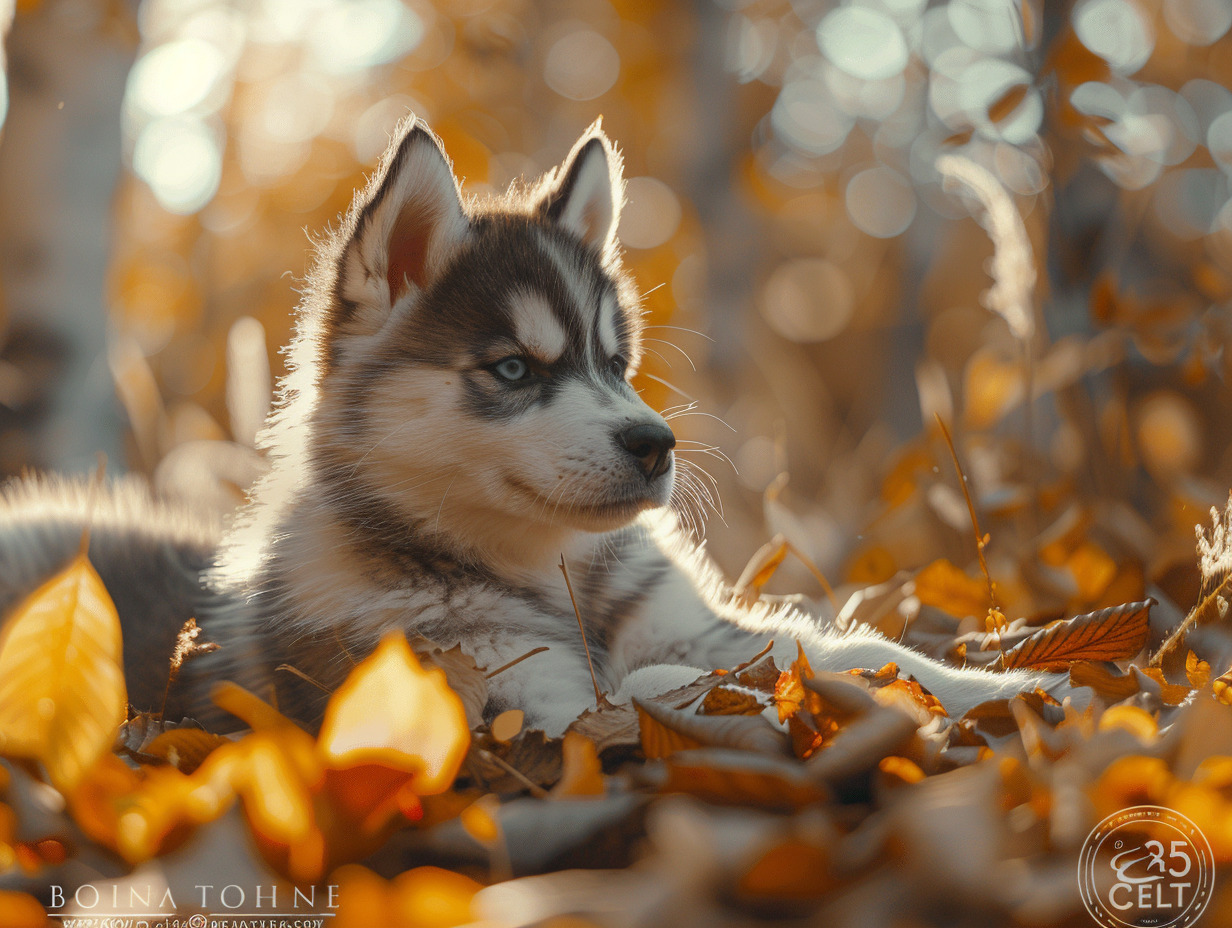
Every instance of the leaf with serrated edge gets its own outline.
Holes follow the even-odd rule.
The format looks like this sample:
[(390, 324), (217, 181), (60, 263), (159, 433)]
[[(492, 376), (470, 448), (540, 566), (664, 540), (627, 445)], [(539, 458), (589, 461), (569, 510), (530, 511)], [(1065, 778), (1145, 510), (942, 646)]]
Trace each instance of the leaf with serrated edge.
[(1005, 669), (1065, 669), (1078, 660), (1095, 661), (1124, 660), (1134, 656), (1146, 645), (1149, 635), (1149, 614), (1154, 599), (1106, 609), (1054, 623), (1036, 633), (1003, 655)]
[(94, 762), (108, 750), (125, 715), (126, 693), (123, 673), (121, 631), (117, 612), (102, 582), (83, 553), (28, 597), (8, 620), (0, 642), (0, 754), (30, 758), (43, 763), (53, 784), (62, 790), (70, 790)]

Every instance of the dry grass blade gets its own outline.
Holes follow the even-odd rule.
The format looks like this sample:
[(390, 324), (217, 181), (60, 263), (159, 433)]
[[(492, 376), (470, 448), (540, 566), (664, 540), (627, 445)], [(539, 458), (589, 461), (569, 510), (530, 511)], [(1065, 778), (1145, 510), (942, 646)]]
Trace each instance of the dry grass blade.
[(1149, 633), (1149, 612), (1155, 601), (1149, 598), (1144, 601), (1121, 605), (1057, 622), (1031, 636), (1003, 655), (1002, 664), (1005, 669), (1064, 670), (1077, 661), (1105, 661), (1130, 659), (1147, 644)]
[(1223, 617), (1227, 612), (1229, 598), (1232, 594), (1232, 494), (1222, 514), (1212, 506), (1211, 513), (1213, 525), (1208, 536), (1199, 525), (1195, 527), (1202, 583), (1198, 602), (1181, 623), (1166, 640), (1150, 661), (1151, 667), (1160, 667), (1165, 658), (1180, 644), (1193, 626), (1207, 623)]
[(989, 539), (981, 532), (975, 507), (968, 486), (968, 481), (962, 469), (950, 431), (941, 417), (937, 415), (936, 420), (952, 457), (962, 493), (965, 499), (975, 536), (978, 560), (982, 574), (987, 584), (989, 604), (989, 616), (1002, 616), (996, 602), (995, 587), (988, 568), (984, 552)]

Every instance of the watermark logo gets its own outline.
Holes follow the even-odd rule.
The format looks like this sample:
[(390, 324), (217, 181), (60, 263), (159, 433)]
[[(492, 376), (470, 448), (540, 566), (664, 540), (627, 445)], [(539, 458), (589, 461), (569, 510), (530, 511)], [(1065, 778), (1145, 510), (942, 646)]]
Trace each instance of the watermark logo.
[(1210, 901), (1214, 869), (1212, 852), (1204, 835), (1192, 821), (1173, 810), (1157, 806), (1145, 805), (1128, 808), (1105, 818), (1089, 834), (1081, 850), (1079, 865), (1079, 885), (1084, 905), (1100, 928), (1188, 928), (1196, 923)]

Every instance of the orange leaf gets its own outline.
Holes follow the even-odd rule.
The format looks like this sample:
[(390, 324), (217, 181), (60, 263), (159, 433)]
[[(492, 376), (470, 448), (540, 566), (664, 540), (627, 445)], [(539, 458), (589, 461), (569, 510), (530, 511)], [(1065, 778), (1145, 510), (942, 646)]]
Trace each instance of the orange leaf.
[(43, 907), (34, 897), (26, 893), (6, 890), (0, 890), (0, 928), (42, 928), (42, 926), (51, 924)]
[(808, 697), (808, 693), (803, 684), (803, 679), (812, 677), (813, 673), (802, 646), (798, 643), (798, 656), (788, 669), (781, 673), (775, 687), (774, 696), (778, 709), (779, 721), (784, 722), (801, 709)]
[(563, 762), (561, 778), (551, 790), (550, 795), (557, 797), (602, 796), (606, 791), (602, 770), (594, 742), (582, 735), (575, 732), (566, 732), (562, 745)]
[(1133, 657), (1146, 645), (1149, 635), (1149, 611), (1155, 600), (1149, 599), (1142, 602), (1131, 603), (1053, 623), (1025, 640), (1003, 655), (1003, 666), (1008, 669), (1064, 669), (1074, 662), (1082, 660), (1121, 660)]
[(144, 754), (162, 759), (175, 768), (185, 773), (191, 773), (196, 770), (210, 753), (215, 749), (231, 742), (227, 739), (200, 729), (176, 728), (164, 732), (153, 739), (143, 750)]
[[(1120, 673), (1114, 666), (1096, 662), (1080, 661), (1070, 666), (1070, 684), (1077, 687), (1086, 686), (1094, 690), (1101, 699), (1110, 704), (1119, 702), (1140, 692), (1141, 688), (1138, 677), (1133, 673)], [(1168, 683), (1158, 668), (1136, 668), (1137, 672), (1159, 684), (1163, 701), (1169, 705), (1178, 705), (1191, 693), (1189, 688)]]
[(736, 888), (737, 897), (745, 902), (759, 905), (814, 902), (822, 898), (836, 886), (837, 882), (830, 874), (829, 855), (823, 847), (794, 838), (789, 839), (769, 849), (741, 877)]
[(1209, 663), (1199, 659), (1192, 650), (1187, 653), (1186, 664), (1186, 675), (1193, 687), (1198, 688), (1204, 687), (1210, 682), (1211, 670)]

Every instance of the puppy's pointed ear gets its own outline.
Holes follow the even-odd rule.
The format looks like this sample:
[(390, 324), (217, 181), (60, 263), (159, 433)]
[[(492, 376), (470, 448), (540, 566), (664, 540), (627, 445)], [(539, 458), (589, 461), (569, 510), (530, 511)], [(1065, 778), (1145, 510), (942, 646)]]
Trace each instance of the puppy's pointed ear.
[(373, 334), (381, 327), (400, 298), (410, 291), (421, 290), (432, 282), (465, 239), (470, 226), (452, 168), (438, 138), (420, 121), (412, 117), (401, 124), (367, 187), (357, 195), (342, 234), (346, 243), (340, 256), (337, 289), (342, 326), (351, 334)]
[(616, 234), (624, 198), (623, 164), (619, 154), (596, 122), (578, 141), (551, 181), (540, 203), (541, 214), (609, 257), (615, 252)]

